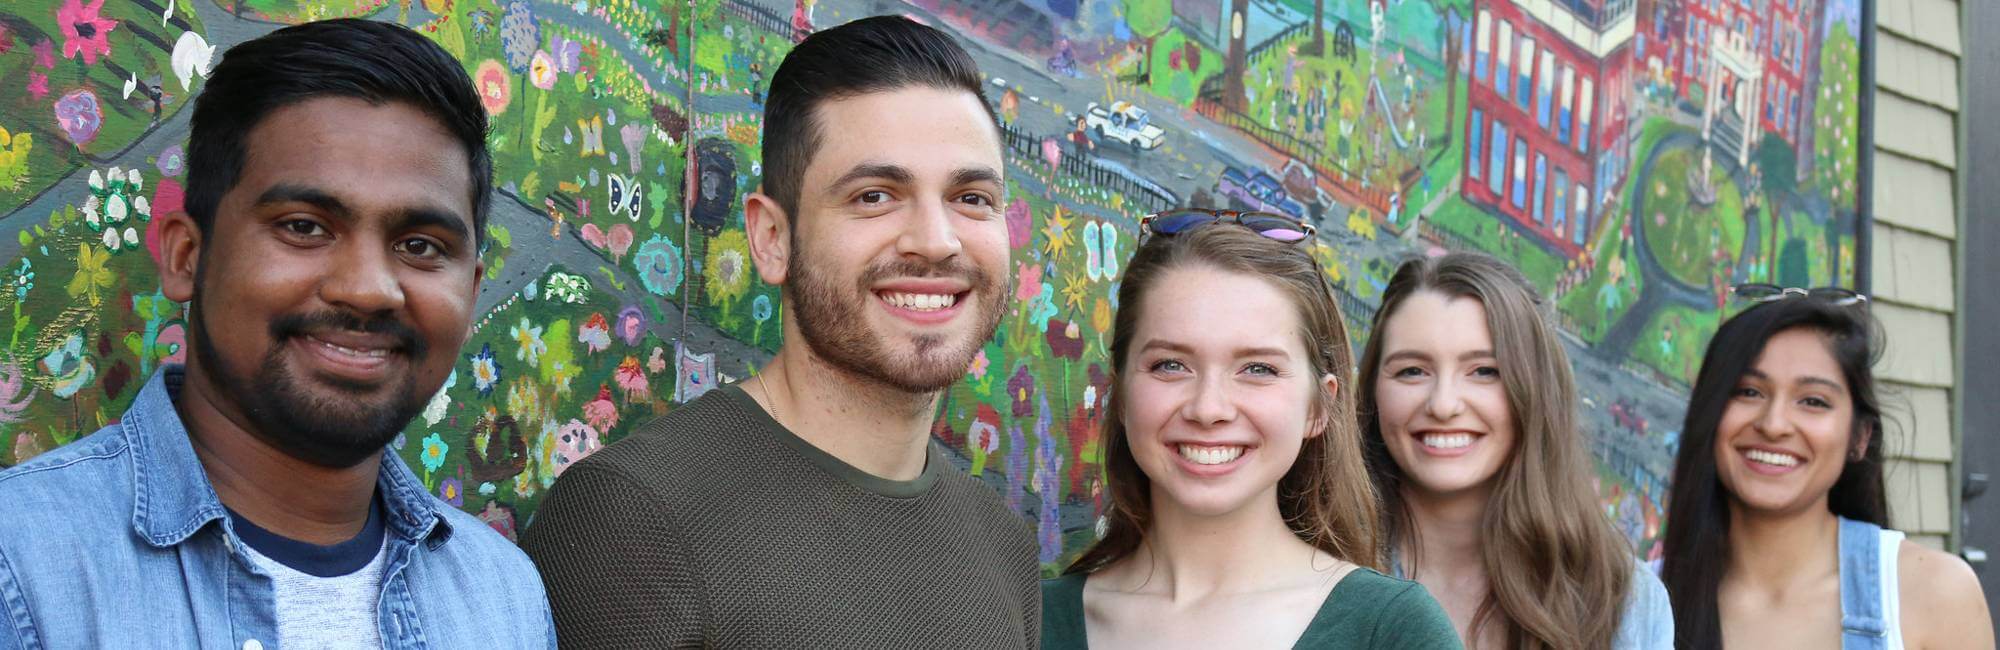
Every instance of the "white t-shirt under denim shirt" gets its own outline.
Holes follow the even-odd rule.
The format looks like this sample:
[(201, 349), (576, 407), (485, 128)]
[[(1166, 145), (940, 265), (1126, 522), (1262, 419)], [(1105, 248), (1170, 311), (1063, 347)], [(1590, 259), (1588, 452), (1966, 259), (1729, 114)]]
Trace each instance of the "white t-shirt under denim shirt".
[(245, 546), (245, 552), (259, 570), (272, 578), (276, 607), (278, 642), (275, 647), (287, 650), (380, 649), (382, 642), (377, 613), (387, 546), (380, 503), (374, 502), (362, 531), (350, 540), (325, 547), (291, 539), (266, 530), (231, 511), (232, 524)]

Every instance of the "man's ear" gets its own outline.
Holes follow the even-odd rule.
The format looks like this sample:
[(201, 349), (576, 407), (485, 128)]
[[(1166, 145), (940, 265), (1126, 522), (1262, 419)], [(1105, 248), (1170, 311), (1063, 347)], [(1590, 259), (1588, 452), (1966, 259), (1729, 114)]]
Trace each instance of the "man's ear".
[(190, 301), (194, 295), (201, 249), (204, 244), (202, 232), (191, 216), (183, 211), (174, 211), (164, 216), (160, 228), (160, 256), (157, 261), (162, 292), (170, 300), (183, 303)]
[(783, 286), (787, 277), (791, 255), (791, 218), (773, 198), (761, 192), (751, 192), (744, 198), (744, 206), (748, 241), (752, 258), (759, 275), (765, 283), (775, 286)]

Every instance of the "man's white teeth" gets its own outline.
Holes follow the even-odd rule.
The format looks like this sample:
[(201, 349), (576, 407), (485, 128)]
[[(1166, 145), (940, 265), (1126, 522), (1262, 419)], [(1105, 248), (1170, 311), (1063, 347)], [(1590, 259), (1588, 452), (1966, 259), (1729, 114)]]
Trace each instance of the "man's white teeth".
[(882, 295), (887, 302), (900, 308), (916, 311), (935, 311), (951, 307), (956, 304), (957, 296), (953, 294), (920, 294), (897, 292), (883, 292)]
[(1241, 456), (1245, 449), (1241, 446), (1203, 446), (1182, 444), (1177, 446), (1179, 453), (1186, 459), (1196, 464), (1203, 465), (1217, 465), (1231, 462)]
[(1426, 434), (1422, 436), (1421, 441), (1425, 446), (1440, 449), (1454, 449), (1466, 447), (1473, 443), (1474, 435), (1467, 433), (1450, 433), (1448, 434)]
[(1745, 456), (1751, 461), (1773, 466), (1792, 467), (1799, 465), (1801, 459), (1789, 454), (1757, 449), (1745, 450)]
[(343, 354), (373, 358), (382, 358), (387, 356), (388, 352), (386, 349), (375, 348), (369, 349), (358, 349), (346, 347), (322, 341), (318, 341), (322, 346)]

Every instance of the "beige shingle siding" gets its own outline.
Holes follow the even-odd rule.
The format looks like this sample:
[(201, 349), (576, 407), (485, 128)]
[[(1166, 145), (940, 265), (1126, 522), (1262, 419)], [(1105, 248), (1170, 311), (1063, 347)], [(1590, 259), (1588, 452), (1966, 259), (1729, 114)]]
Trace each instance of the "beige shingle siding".
[(1871, 254), (1871, 281), (1875, 292), (1888, 300), (1910, 306), (1950, 313), (1954, 309), (1956, 284), (1953, 240), (1914, 230), (1905, 229), (1883, 221), (1877, 221), (1873, 228), (1873, 248)]
[(1954, 0), (1879, 0), (1876, 9), (1874, 128), (1871, 271), (1876, 313), (1889, 336), (1887, 353), (1878, 369), (1897, 425), (1889, 430), (1890, 463), (1886, 473), (1894, 526), (1910, 533), (1913, 540), (1935, 548), (1945, 547), (1954, 533), (1956, 511), (1953, 466), (1958, 447), (1952, 408), (1957, 356), (1953, 328), (1957, 292), (1955, 242), (1959, 212), (1956, 172), (1961, 143), (1957, 115), (1961, 100), (1961, 6)]

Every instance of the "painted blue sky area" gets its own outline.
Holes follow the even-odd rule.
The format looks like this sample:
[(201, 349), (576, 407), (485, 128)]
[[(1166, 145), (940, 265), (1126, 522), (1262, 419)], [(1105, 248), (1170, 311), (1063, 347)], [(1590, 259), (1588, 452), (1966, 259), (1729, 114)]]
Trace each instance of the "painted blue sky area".
[(1859, 37), (1861, 15), (1860, 0), (1830, 0), (1826, 8), (1827, 26), (1831, 28), (1836, 26), (1846, 29), (1850, 36)]

